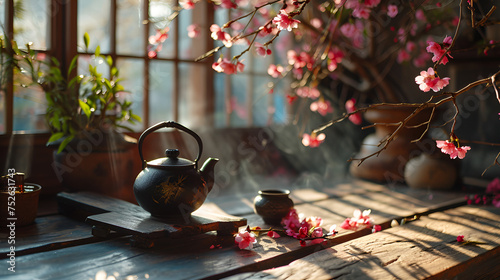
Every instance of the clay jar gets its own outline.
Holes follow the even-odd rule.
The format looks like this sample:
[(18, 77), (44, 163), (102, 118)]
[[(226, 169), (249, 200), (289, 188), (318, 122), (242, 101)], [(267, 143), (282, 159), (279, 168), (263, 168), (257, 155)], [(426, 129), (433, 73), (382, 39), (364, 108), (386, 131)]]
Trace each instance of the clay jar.
[[(42, 189), (40, 185), (31, 183), (26, 183), (24, 186), (24, 192), (15, 191), (14, 197), (11, 192), (0, 192), (0, 205), (4, 206), (0, 211), (0, 219), (3, 221), (7, 221), (6, 225), (10, 223), (9, 218), (15, 218), (15, 220), (12, 220), (16, 226), (25, 226), (33, 223), (37, 215), (39, 196)], [(11, 205), (12, 208), (8, 208), (7, 205)], [(16, 204), (12, 204), (13, 201)], [(14, 211), (10, 213), (10, 211)]]
[(280, 225), (282, 218), (286, 216), (290, 210), (294, 205), (293, 201), (289, 198), (290, 190), (260, 190), (254, 200), (254, 212), (261, 216), (265, 223), (271, 225)]
[[(419, 149), (418, 145), (410, 142), (419, 138), (425, 130), (425, 126), (415, 126), (428, 120), (430, 116), (431, 110), (426, 108), (414, 116), (412, 120), (408, 123), (408, 127), (402, 128), (386, 149), (376, 156), (373, 156), (367, 159), (360, 165), (358, 159), (351, 162), (350, 169), (350, 173), (355, 177), (378, 182), (389, 182), (402, 181), (404, 178), (404, 168), (412, 152)], [(403, 120), (413, 113), (416, 108), (415, 106), (383, 106), (370, 109), (365, 114), (365, 119), (375, 124), (375, 133), (368, 135), (363, 141), (363, 145), (360, 151), (354, 158), (363, 158), (373, 154), (381, 149), (380, 142), (396, 131), (397, 126), (385, 124), (394, 124)]]
[(450, 159), (449, 156), (438, 152), (433, 154), (422, 153), (422, 154), (409, 160), (405, 167), (404, 173), (406, 184), (412, 188), (420, 189), (439, 190), (448, 190), (453, 188), (456, 184), (459, 178), (459, 161)]

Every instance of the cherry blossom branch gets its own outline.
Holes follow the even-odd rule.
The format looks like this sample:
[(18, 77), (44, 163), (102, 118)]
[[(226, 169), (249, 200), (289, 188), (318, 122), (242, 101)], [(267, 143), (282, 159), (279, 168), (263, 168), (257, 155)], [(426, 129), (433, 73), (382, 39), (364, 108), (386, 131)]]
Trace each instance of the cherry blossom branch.
[(495, 158), (492, 164), (485, 169), (481, 175), (482, 177), (486, 172), (487, 170), (496, 165), (500, 166), (499, 157), (500, 159), (500, 151)]
[(248, 25), (258, 11), (260, 9), (266, 6), (274, 4), (281, 1), (282, 0), (275, 0), (263, 4), (259, 6), (254, 7), (254, 9), (253, 11), (239, 17), (231, 20), (226, 23), (221, 27), (223, 28), (227, 28), (233, 23), (245, 18), (249, 16), (251, 16), (250, 20), (248, 22), (246, 27), (244, 28), (248, 27)]
[(458, 36), (458, 34), (460, 27), (462, 18), (462, 14), (463, 0), (460, 1), (459, 10), (459, 17), (458, 21), (457, 26), (455, 29), (455, 33), (452, 39), (452, 41), (450, 45), (446, 48), (444, 52), (439, 59), (440, 60), (437, 60), (433, 67), (435, 70), (437, 67), (450, 51), (453, 47)]
[[(431, 117), (423, 123), (428, 125), (419, 138), (412, 141), (412, 142), (416, 142), (422, 139), (425, 134), (428, 130), (434, 114), (434, 110), (438, 107), (448, 102), (453, 102), (456, 109), (456, 112), (452, 119), (454, 123), (450, 132), (453, 133), (456, 120), (459, 114), (459, 110), (455, 99), (462, 94), (482, 84), (488, 84), (492, 81), (493, 85), (496, 76), (500, 74), (500, 71), (490, 77), (475, 81), (455, 92), (450, 93), (450, 92), (432, 96), (428, 101), (421, 103), (382, 103), (372, 104), (366, 107), (360, 108), (349, 113), (344, 113), (340, 118), (333, 120), (314, 130), (312, 133), (316, 134), (329, 127), (346, 119), (352, 115), (374, 109), (378, 107), (402, 107), (406, 106), (415, 107), (414, 111), (402, 121), (395, 123), (377, 123), (363, 127), (363, 129), (369, 128), (377, 125), (396, 126), (395, 131), (390, 134), (377, 145), (380, 149), (373, 153), (361, 158), (352, 158), (348, 161), (359, 160), (359, 165), (360, 164), (369, 158), (380, 154), (393, 140), (401, 129), (406, 128), (415, 128), (421, 126), (422, 123), (418, 125), (410, 126), (408, 125), (409, 121), (415, 117), (420, 112), (426, 108), (432, 108)], [(435, 101), (434, 100), (441, 97), (444, 97), (439, 100)]]

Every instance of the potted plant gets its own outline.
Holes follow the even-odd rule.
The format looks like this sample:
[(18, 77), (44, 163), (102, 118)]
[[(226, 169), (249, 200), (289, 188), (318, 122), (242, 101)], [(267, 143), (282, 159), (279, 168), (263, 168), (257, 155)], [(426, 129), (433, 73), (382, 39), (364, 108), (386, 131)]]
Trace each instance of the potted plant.
[[(15, 57), (14, 69), (20, 70), (31, 83), (39, 86), (44, 90), (47, 103), (46, 120), (51, 132), (47, 145), (55, 148), (53, 167), (56, 175), (63, 186), (71, 190), (82, 191), (93, 191), (103, 193), (122, 198), (128, 198), (133, 182), (134, 167), (131, 148), (135, 146), (136, 140), (119, 132), (119, 128), (131, 130), (125, 123), (133, 124), (141, 121), (140, 117), (132, 113), (132, 102), (126, 99), (126, 92), (119, 78), (119, 70), (114, 66), (111, 56), (102, 55), (98, 46), (89, 62), (88, 72), (78, 75), (74, 74), (79, 59), (78, 55), (74, 57), (66, 73), (61, 70), (59, 62), (54, 58), (47, 61), (44, 55), (33, 51), (28, 44), (25, 50), (19, 49), (14, 41), (11, 45)], [(98, 63), (109, 66), (109, 78), (98, 70)], [(88, 51), (89, 37), (86, 32), (84, 36), (85, 48)], [(130, 189), (124, 190), (124, 186)]]

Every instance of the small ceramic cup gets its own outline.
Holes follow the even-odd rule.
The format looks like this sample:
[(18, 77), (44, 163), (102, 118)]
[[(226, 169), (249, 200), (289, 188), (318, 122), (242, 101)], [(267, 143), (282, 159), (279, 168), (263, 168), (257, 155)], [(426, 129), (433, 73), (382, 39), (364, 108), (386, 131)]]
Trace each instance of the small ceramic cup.
[[(39, 196), (42, 188), (40, 185), (31, 183), (26, 183), (24, 187), (24, 192), (17, 191), (13, 193), (6, 191), (0, 191), (0, 205), (4, 206), (0, 211), (0, 221), (13, 222), (17, 226), (24, 226), (33, 223), (37, 215)], [(1, 226), (4, 227), (9, 224), (4, 222)]]
[(290, 209), (294, 207), (294, 203), (289, 197), (290, 191), (288, 190), (270, 189), (272, 190), (260, 190), (254, 200), (254, 212), (261, 216), (266, 224), (273, 225), (279, 225), (281, 221), (288, 213)]

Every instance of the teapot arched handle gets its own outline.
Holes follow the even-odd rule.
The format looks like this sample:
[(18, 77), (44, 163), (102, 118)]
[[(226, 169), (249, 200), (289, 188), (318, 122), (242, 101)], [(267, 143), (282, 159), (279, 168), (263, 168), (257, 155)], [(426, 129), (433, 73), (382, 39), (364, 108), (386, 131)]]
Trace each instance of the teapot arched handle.
[(143, 142), (148, 135), (153, 132), (159, 129), (164, 128), (175, 128), (183, 131), (191, 135), (197, 141), (199, 148), (198, 155), (196, 159), (194, 160), (196, 169), (198, 170), (198, 161), (201, 157), (203, 148), (202, 141), (201, 139), (196, 133), (182, 125), (173, 121), (166, 121), (155, 124), (144, 131), (141, 135), (139, 139), (138, 144), (139, 153), (142, 164), (142, 169), (146, 168), (147, 161), (143, 158), (142, 148)]

